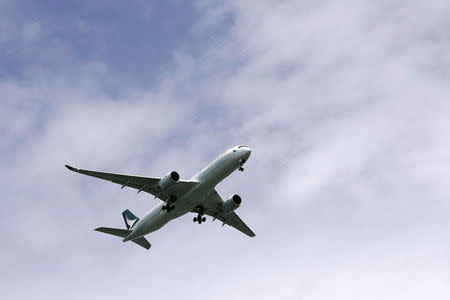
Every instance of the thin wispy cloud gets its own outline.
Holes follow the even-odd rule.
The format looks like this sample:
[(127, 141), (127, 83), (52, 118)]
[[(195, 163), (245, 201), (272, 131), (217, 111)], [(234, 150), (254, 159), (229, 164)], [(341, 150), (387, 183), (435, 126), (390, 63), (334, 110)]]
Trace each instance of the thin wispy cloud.
[[(25, 10), (21, 2), (0, 4), (0, 46), (7, 55), (2, 56), (0, 75), (1, 110), (0, 117), (3, 209), (0, 214), (0, 233), (4, 243), (0, 261), (5, 270), (1, 277), (8, 299), (39, 298), (93, 298), (154, 297), (198, 299), (199, 295), (215, 299), (229, 298), (270, 299), (274, 297), (320, 299), (447, 299), (450, 260), (448, 187), (450, 110), (450, 43), (448, 37), (450, 11), (445, 0), (426, 3), (419, 1), (328, 1), (312, 2), (233, 1), (217, 4), (197, 0), (193, 6), (173, 1), (166, 6), (144, 3), (122, 6), (81, 3), (58, 6), (33, 5)], [(153, 246), (149, 252), (92, 231), (97, 226), (123, 227), (120, 213), (127, 207), (140, 216), (157, 203), (151, 196), (66, 172), (66, 162), (84, 168), (159, 177), (174, 169), (187, 179), (228, 147), (246, 143), (254, 149), (244, 173), (234, 174), (216, 188), (223, 197), (236, 193), (243, 197), (243, 205), (237, 212), (256, 233), (254, 240), (218, 223), (194, 224), (189, 215), (176, 220), (148, 237)]]

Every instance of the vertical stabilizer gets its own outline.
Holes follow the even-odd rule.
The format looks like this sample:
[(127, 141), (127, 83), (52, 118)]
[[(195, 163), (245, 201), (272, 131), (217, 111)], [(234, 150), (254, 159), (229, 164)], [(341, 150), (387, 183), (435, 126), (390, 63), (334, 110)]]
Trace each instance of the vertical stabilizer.
[(123, 214), (124, 221), (126, 226), (128, 230), (131, 230), (135, 224), (139, 221), (139, 218), (137, 217), (127, 209), (128, 210), (123, 211), (122, 216)]

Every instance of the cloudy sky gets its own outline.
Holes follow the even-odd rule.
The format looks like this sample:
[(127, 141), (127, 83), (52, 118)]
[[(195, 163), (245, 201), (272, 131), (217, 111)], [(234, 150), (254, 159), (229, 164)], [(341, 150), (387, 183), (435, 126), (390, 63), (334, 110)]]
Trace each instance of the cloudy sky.
[[(1, 0), (0, 5), (0, 186), (2, 190), (0, 272), (0, 290), (4, 299), (119, 299), (141, 297), (156, 299), (444, 299), (450, 298), (450, 53), (450, 7), (447, 1), (192, 1), (37, 1)], [(99, 226), (124, 227), (121, 212), (127, 208), (140, 216), (158, 202), (149, 195), (72, 173), (63, 168), (66, 163), (83, 168), (156, 177), (175, 169), (187, 179), (229, 147), (247, 143), (254, 150), (244, 173), (235, 173), (216, 188), (223, 197), (236, 193), (245, 201), (237, 212), (257, 234), (253, 240), (230, 227), (208, 222), (201, 225), (192, 222), (192, 215), (183, 216), (147, 237), (153, 246), (150, 251), (91, 230)]]

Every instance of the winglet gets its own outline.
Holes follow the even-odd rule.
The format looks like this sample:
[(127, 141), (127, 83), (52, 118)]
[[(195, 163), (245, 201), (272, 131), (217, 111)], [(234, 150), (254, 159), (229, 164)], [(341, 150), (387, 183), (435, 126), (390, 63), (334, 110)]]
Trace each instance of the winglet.
[(72, 171), (76, 171), (76, 168), (73, 167), (69, 165), (65, 165), (66, 168)]

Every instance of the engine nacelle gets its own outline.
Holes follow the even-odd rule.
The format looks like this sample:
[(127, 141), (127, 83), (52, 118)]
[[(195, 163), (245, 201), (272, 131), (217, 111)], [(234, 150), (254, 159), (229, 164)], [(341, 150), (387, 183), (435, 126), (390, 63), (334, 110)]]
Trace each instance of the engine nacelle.
[(162, 190), (164, 190), (175, 184), (179, 181), (180, 177), (178, 173), (176, 171), (172, 171), (162, 178), (158, 184), (159, 188)]
[(222, 212), (227, 213), (231, 212), (238, 208), (241, 205), (242, 201), (241, 197), (239, 195), (235, 194), (231, 196), (225, 201), (224, 202), (221, 207)]

